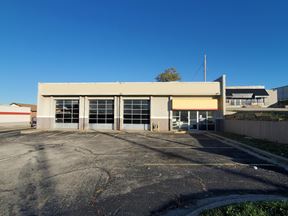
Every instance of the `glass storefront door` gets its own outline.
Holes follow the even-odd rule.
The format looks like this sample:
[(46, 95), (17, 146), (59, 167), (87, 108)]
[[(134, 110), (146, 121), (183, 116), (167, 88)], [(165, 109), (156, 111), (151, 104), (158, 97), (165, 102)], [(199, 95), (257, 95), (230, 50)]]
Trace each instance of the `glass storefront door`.
[(173, 111), (173, 117), (172, 122), (174, 131), (175, 130), (215, 130), (215, 123), (214, 112), (212, 111), (200, 111), (176, 110), (178, 111)]
[(189, 120), (188, 122), (189, 118), (189, 112), (187, 111), (173, 111), (173, 129), (180, 130), (188, 130)]
[(190, 116), (189, 120), (190, 118), (189, 126), (189, 130), (198, 130), (198, 118), (197, 111), (189, 111)]
[(207, 130), (207, 112), (205, 111), (199, 111), (199, 130)]

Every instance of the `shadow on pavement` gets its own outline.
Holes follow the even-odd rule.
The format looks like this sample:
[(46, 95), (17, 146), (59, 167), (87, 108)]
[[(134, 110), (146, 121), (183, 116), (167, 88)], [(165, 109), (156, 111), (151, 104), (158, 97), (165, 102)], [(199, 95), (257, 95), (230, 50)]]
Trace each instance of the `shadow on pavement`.
[[(202, 198), (221, 195), (242, 194), (265, 194), (288, 195), (288, 187), (286, 182), (273, 181), (273, 179), (264, 178), (264, 176), (252, 172), (250, 173), (244, 172), (240, 169), (230, 169), (219, 166), (210, 166), (202, 162), (197, 161), (190, 157), (178, 153), (157, 148), (152, 148), (154, 147), (141, 141), (136, 141), (132, 138), (123, 134), (116, 136), (109, 133), (100, 132), (104, 134), (129, 143), (136, 146), (155, 152), (169, 159), (178, 159), (180, 163), (195, 163), (202, 164), (202, 167), (213, 168), (213, 170), (220, 171), (233, 176), (238, 176), (243, 182), (243, 186), (247, 186), (245, 182), (252, 182), (255, 184), (260, 184), (265, 185), (270, 188), (266, 190), (253, 188), (253, 186), (249, 189), (243, 189), (246, 187), (239, 187), (234, 190), (227, 190), (215, 188), (211, 190), (209, 187), (207, 191), (191, 193), (184, 195), (180, 195), (175, 199), (171, 199), (163, 205), (152, 210), (151, 213), (154, 214), (158, 213), (170, 208), (176, 208), (185, 203), (192, 203)], [(211, 154), (228, 157), (232, 161), (239, 163), (248, 163), (252, 160), (261, 163), (267, 163), (267, 162), (256, 159), (249, 155), (239, 150), (235, 150), (235, 152), (231, 152), (231, 149), (223, 151), (205, 148), (197, 148), (193, 150), (209, 153), (210, 157)], [(209, 142), (220, 142), (210, 139), (203, 139), (204, 135), (202, 134), (190, 135), (198, 141), (200, 145), (207, 146)], [(287, 175), (287, 171), (281, 168), (266, 166), (261, 166), (263, 170), (271, 171)], [(175, 141), (167, 139), (164, 139), (165, 141), (177, 144), (186, 145), (190, 145), (185, 143)], [(246, 155), (246, 159), (244, 161), (239, 159), (242, 155)], [(225, 183), (224, 179), (219, 179), (219, 181)], [(135, 190), (141, 191), (144, 188), (140, 188)], [(159, 138), (153, 136), (154, 140)], [(164, 140), (160, 136), (159, 140)], [(117, 199), (121, 198), (117, 195)], [(129, 197), (129, 199), (133, 199), (133, 197)], [(194, 177), (192, 174), (190, 178)], [(145, 194), (145, 191), (141, 192)], [(271, 188), (272, 185), (274, 189)]]
[(18, 199), (18, 215), (55, 215), (59, 214), (60, 210), (60, 206), (58, 202), (58, 198), (55, 193), (55, 182), (48, 178), (50, 175), (49, 170), (49, 166), (47, 163), (47, 159), (45, 149), (45, 145), (39, 144), (34, 146), (36, 155), (25, 164), (22, 169), (18, 177), (19, 181), (17, 189)]

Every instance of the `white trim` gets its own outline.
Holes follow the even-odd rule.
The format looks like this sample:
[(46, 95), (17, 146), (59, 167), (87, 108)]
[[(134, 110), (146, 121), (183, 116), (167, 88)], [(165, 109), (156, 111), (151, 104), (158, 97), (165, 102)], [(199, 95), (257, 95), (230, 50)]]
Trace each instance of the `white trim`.
[(226, 89), (265, 89), (265, 86), (264, 86), (258, 85), (260, 86), (226, 86)]
[(202, 84), (209, 83), (214, 83), (218, 81), (210, 81), (205, 82), (201, 81), (185, 82), (173, 81), (171, 82), (47, 82), (41, 83), (43, 82), (38, 82), (38, 85), (47, 84), (55, 84), (59, 85), (64, 84), (97, 84), (104, 84), (102, 85), (109, 84), (156, 84), (163, 85), (179, 83), (179, 84), (184, 83), (184, 84), (186, 83), (190, 84), (197, 83), (204, 83)]

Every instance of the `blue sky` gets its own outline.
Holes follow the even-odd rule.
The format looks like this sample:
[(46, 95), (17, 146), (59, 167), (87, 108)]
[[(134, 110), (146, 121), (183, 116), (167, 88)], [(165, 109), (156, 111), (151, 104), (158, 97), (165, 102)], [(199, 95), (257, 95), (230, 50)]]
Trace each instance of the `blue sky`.
[(212, 80), (225, 73), (227, 77), (228, 85), (264, 85), (269, 88), (287, 85), (288, 75), (288, 1), (274, 0), (269, 1), (261, 0), (162, 0), (109, 0), (101, 1), (93, 0), (89, 1), (85, 0), (34, 0), (2, 0), (0, 6), (0, 104), (13, 102), (35, 103), (37, 94), (37, 82), (92, 82), (115, 81), (154, 81), (155, 76), (169, 67), (175, 67), (181, 74), (184, 81), (203, 81), (203, 74), (199, 67), (203, 58), (204, 50), (207, 54), (208, 70), (208, 80)]

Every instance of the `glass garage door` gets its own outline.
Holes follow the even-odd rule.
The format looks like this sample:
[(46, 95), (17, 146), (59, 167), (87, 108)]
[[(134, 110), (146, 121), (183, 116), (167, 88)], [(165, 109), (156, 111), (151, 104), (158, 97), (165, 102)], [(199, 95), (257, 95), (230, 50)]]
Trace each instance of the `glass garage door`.
[(113, 129), (114, 125), (114, 100), (98, 99), (96, 100), (90, 100), (89, 107), (89, 128), (92, 129)]
[(56, 100), (55, 122), (55, 128), (73, 128), (78, 129), (79, 127), (79, 100)]
[(124, 110), (123, 129), (128, 129), (149, 130), (150, 126), (150, 101), (148, 100), (124, 100)]

